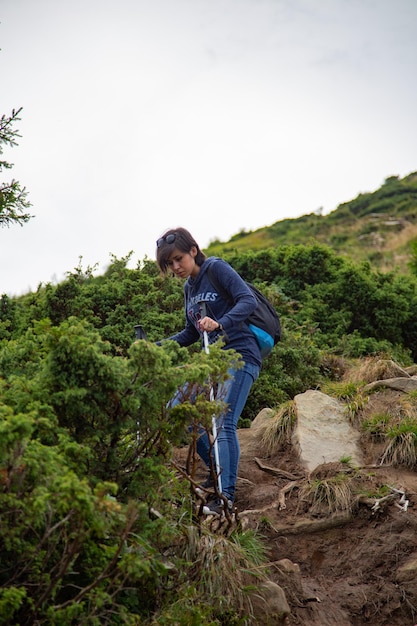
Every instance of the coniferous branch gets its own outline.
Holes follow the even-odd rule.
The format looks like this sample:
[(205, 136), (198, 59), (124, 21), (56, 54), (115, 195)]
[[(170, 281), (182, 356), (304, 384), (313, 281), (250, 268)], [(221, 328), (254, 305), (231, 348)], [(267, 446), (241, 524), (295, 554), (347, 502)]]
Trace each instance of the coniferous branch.
[[(0, 226), (9, 226), (13, 223), (18, 223), (22, 225), (34, 216), (27, 212), (31, 204), (28, 199), (26, 190), (17, 180), (13, 179), (9, 182), (0, 183)], [(3, 154), (3, 145), (11, 147), (18, 145), (16, 139), (20, 136), (17, 130), (13, 128), (13, 124), (20, 119), (19, 115), (22, 109), (21, 107), (17, 111), (13, 109), (10, 116), (2, 115), (0, 119), (0, 155)], [(13, 165), (6, 161), (0, 159), (0, 172), (4, 169), (11, 169)]]

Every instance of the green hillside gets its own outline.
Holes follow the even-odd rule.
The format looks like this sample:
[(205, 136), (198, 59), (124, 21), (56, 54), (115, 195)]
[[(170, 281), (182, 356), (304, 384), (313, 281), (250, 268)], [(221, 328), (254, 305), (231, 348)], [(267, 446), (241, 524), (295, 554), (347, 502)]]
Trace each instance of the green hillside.
[(310, 244), (316, 242), (328, 245), (339, 255), (351, 258), (357, 261), (368, 260), (374, 267), (384, 271), (396, 269), (408, 273), (408, 263), (411, 257), (411, 244), (417, 241), (417, 171), (401, 179), (396, 176), (389, 177), (379, 189), (373, 192), (359, 194), (355, 199), (339, 205), (334, 211), (326, 215), (311, 213), (295, 219), (285, 219), (254, 231), (238, 233), (227, 242), (213, 241), (207, 249), (208, 254), (220, 255), (226, 252), (237, 251), (259, 250), (286, 244)]

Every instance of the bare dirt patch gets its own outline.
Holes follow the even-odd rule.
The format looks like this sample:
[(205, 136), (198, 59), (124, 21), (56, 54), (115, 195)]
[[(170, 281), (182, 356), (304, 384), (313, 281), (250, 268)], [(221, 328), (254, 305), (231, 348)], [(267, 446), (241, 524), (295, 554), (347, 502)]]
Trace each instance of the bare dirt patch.
[[(237, 509), (264, 509), (253, 514), (242, 513), (264, 536), (270, 551), (271, 564), (287, 558), (300, 567), (300, 581), (284, 575), (278, 568), (271, 568), (271, 578), (284, 588), (292, 613), (287, 619), (288, 624), (315, 626), (363, 626), (412, 626), (417, 623), (417, 579), (412, 580), (407, 583), (397, 581), (397, 569), (412, 556), (417, 557), (417, 474), (412, 472), (391, 468), (363, 470), (360, 479), (363, 488), (374, 494), (384, 485), (391, 485), (405, 490), (409, 503), (407, 511), (401, 510), (397, 504), (399, 497), (381, 505), (379, 510), (373, 511), (369, 504), (357, 503), (353, 510), (312, 515), (300, 499), (300, 489), (294, 488), (285, 496), (286, 508), (280, 510), (276, 503), (280, 491), (289, 481), (267, 475), (261, 477), (253, 461), (243, 459), (240, 468), (240, 475), (250, 475), (257, 483), (250, 490), (247, 484), (238, 489)], [(287, 458), (268, 459), (268, 463), (296, 472), (299, 468)]]

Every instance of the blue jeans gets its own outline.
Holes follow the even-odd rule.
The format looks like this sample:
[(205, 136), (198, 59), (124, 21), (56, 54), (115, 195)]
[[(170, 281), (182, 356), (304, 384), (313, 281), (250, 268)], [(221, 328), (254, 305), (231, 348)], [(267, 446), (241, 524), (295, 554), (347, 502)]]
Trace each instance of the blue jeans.
[[(225, 414), (219, 416), (216, 420), (219, 461), (221, 476), (222, 492), (229, 500), (234, 501), (235, 492), (240, 454), (240, 447), (237, 432), (237, 423), (245, 405), (252, 385), (259, 376), (260, 368), (256, 365), (249, 363), (245, 363), (242, 369), (229, 370), (230, 378), (221, 385), (217, 392), (217, 397), (229, 405)], [(210, 467), (210, 444), (207, 432), (203, 430), (197, 442), (197, 452), (207, 466)]]

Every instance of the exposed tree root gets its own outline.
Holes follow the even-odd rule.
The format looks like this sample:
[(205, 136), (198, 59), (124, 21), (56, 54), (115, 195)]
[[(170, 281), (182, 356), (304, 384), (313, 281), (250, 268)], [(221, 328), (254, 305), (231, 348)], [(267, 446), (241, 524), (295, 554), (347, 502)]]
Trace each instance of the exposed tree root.
[(259, 458), (255, 457), (254, 460), (255, 462), (261, 470), (273, 475), (288, 479), (294, 481), (300, 480), (304, 476), (297, 476), (284, 470), (267, 465), (262, 462)]
[[(379, 498), (372, 498), (361, 496), (358, 498), (359, 503), (364, 504), (370, 507), (373, 512), (377, 512), (381, 509), (383, 505), (394, 502), (396, 506), (402, 511), (406, 512), (409, 505), (409, 501), (406, 497), (405, 491), (401, 489), (397, 489), (393, 487), (390, 487), (391, 493), (383, 497)], [(395, 502), (394, 501), (399, 498), (399, 502)]]

